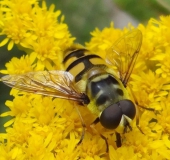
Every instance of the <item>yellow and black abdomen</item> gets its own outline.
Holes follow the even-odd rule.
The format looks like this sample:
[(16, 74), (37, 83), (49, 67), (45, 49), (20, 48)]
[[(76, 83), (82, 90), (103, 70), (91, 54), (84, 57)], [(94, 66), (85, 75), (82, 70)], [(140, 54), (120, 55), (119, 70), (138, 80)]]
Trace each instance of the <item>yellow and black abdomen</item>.
[(75, 81), (76, 83), (81, 80), (84, 74), (88, 71), (95, 66), (98, 67), (105, 67), (105, 61), (99, 56), (95, 54), (93, 54), (86, 49), (81, 46), (79, 46), (75, 45), (64, 52), (63, 61), (64, 66), (65, 70), (69, 72), (75, 77)]

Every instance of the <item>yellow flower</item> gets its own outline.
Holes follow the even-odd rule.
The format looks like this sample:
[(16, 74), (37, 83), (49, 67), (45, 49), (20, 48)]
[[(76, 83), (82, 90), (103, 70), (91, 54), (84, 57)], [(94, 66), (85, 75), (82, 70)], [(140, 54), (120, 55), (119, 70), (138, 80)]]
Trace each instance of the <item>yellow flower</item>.
[(118, 38), (123, 35), (123, 34), (120, 29), (115, 29), (113, 25), (113, 23), (111, 23), (110, 26), (111, 27), (105, 28), (101, 31), (97, 28), (96, 27), (95, 31), (91, 32), (92, 37), (89, 43), (86, 43), (86, 46), (87, 48), (95, 53), (97, 53), (103, 58), (105, 58), (106, 52), (107, 49), (111, 47)]
[[(129, 83), (129, 89), (130, 87), (134, 95), (134, 97), (140, 105), (145, 106), (152, 106), (152, 103), (159, 102), (162, 96), (166, 96), (168, 93), (169, 92), (162, 88), (169, 83), (167, 79), (161, 77), (153, 72), (154, 71), (148, 70), (150, 71), (140, 72), (141, 73), (131, 75), (131, 80)], [(161, 108), (159, 107), (160, 108), (154, 108), (158, 110)]]
[(170, 123), (169, 125), (170, 116), (168, 114), (170, 110), (169, 105), (170, 95), (169, 93), (167, 97), (164, 97), (162, 98), (160, 103), (161, 109), (160, 113), (157, 115), (159, 124), (160, 124), (162, 128), (162, 132), (166, 134), (170, 134)]
[[(143, 33), (143, 40), (141, 49), (134, 69), (128, 84), (127, 89), (132, 99), (138, 107), (140, 119), (140, 128), (144, 134), (136, 127), (136, 121), (132, 122), (132, 131), (121, 135), (122, 137), (122, 147), (117, 148), (115, 143), (116, 139), (114, 130), (106, 130), (99, 123), (93, 127), (89, 125), (97, 118), (85, 107), (80, 106), (76, 103), (68, 100), (50, 97), (46, 97), (12, 89), (10, 94), (15, 97), (12, 101), (6, 101), (6, 105), (10, 110), (0, 115), (2, 117), (11, 115), (12, 119), (5, 123), (6, 133), (0, 133), (0, 159), (18, 159), (22, 160), (29, 159), (42, 160), (51, 159), (88, 159), (105, 160), (110, 158), (111, 160), (124, 159), (168, 159), (170, 156), (170, 140), (169, 142), (170, 127), (169, 123), (170, 119), (169, 112), (170, 98), (169, 71), (170, 73), (169, 62), (169, 58), (170, 39), (169, 35), (170, 31), (169, 16), (165, 17), (161, 16), (159, 20), (151, 19), (146, 27), (139, 23), (138, 29)], [(15, 44), (28, 54), (19, 58), (14, 57), (6, 65), (6, 70), (1, 70), (0, 72), (6, 74), (19, 74), (36, 71), (45, 70), (59, 70), (62, 68), (61, 63), (62, 52), (66, 49), (73, 43), (74, 39), (70, 34), (67, 26), (64, 22), (64, 17), (59, 18), (61, 12), (54, 10), (55, 6), (52, 4), (48, 10), (44, 0), (40, 8), (38, 1), (34, 0), (25, 1), (21, 0), (16, 1), (12, 0), (2, 0), (0, 3), (0, 26), (1, 30), (0, 35), (7, 36), (0, 44), (2, 46), (8, 43), (8, 50), (12, 49)], [(86, 47), (93, 52), (105, 59), (107, 52), (117, 39), (134, 27), (131, 25), (123, 30), (115, 29), (112, 22), (110, 26), (102, 30), (96, 29), (91, 33), (92, 35), (90, 42), (86, 43)], [(79, 115), (76, 111), (77, 106), (85, 123), (85, 136), (82, 143), (77, 145), (82, 135), (83, 129)], [(106, 154), (106, 141), (100, 136), (102, 135), (106, 138), (109, 146), (109, 152)], [(153, 112), (143, 109), (139, 106), (155, 109)]]
[[(164, 58), (160, 61), (161, 62), (156, 65), (160, 67), (156, 70), (156, 73), (161, 75), (162, 77), (166, 79), (167, 77), (167, 80), (170, 75), (170, 69), (169, 65), (170, 61), (170, 55), (166, 54), (165, 53)], [(167, 54), (169, 52), (170, 50), (170, 49), (168, 46), (166, 49)]]
[[(35, 66), (37, 65), (36, 63), (36, 65), (32, 63), (35, 61), (35, 57), (31, 55), (25, 55), (27, 56), (22, 56), (19, 60), (17, 57), (13, 57), (10, 62), (6, 63), (6, 65), (5, 65), (7, 69), (8, 70), (1, 70), (0, 72), (6, 74), (20, 74), (33, 71)], [(44, 69), (42, 66), (40, 69)]]
[(81, 147), (80, 145), (81, 151), (81, 155), (80, 155), (82, 159), (96, 159), (94, 160), (101, 159), (105, 159), (107, 157), (106, 152), (106, 148), (105, 144), (106, 145), (104, 140), (98, 135), (94, 136), (95, 135), (91, 135), (87, 133), (85, 139), (85, 141), (83, 141)]
[(1, 35), (6, 35), (6, 38), (1, 42), (0, 46), (2, 46), (9, 42), (8, 46), (8, 50), (10, 50), (13, 48), (14, 44), (21, 44), (24, 39), (29, 37), (31, 36), (29, 32), (27, 24), (29, 23), (27, 22), (31, 22), (30, 15), (32, 15), (31, 13), (32, 5), (34, 5), (37, 3), (36, 0), (30, 1), (25, 2), (24, 0), (20, 0), (16, 3), (17, 2), (12, 0), (10, 1), (1, 1), (0, 4), (3, 13), (6, 12), (6, 14), (3, 14), (1, 21)]
[(64, 18), (62, 15), (60, 23), (57, 20), (60, 14), (60, 11), (54, 11), (54, 5), (51, 5), (48, 11), (44, 0), (42, 4), (42, 8), (38, 6), (37, 1), (26, 1), (20, 0), (16, 2), (11, 0), (7, 3), (6, 1), (1, 1), (0, 4), (2, 3), (2, 6), (8, 8), (1, 20), (2, 25), (0, 35), (5, 35), (7, 36), (0, 44), (2, 46), (9, 42), (8, 46), (8, 50), (11, 50), (16, 43), (21, 46), (25, 51), (29, 50), (35, 54), (36, 54), (37, 58), (43, 61), (46, 59), (55, 60), (60, 58), (59, 54), (63, 49), (63, 47), (68, 47), (73, 43), (74, 38), (70, 38), (70, 36), (67, 25), (63, 23)]

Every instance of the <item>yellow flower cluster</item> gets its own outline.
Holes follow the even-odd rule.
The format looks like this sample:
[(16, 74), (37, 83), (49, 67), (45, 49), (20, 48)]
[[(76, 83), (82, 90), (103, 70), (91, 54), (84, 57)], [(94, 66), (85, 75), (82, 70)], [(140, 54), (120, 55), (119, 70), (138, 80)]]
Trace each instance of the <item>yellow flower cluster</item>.
[[(151, 111), (139, 107), (140, 121), (140, 127), (144, 134), (139, 131), (134, 120), (132, 125), (133, 131), (122, 135), (122, 147), (116, 148), (114, 131), (106, 130), (99, 124), (93, 127), (89, 127), (95, 118), (85, 107), (79, 107), (77, 103), (63, 99), (48, 97), (22, 92), (12, 89), (11, 93), (14, 97), (13, 101), (6, 101), (6, 106), (11, 110), (0, 115), (2, 117), (11, 115), (12, 119), (3, 125), (6, 127), (6, 133), (0, 133), (0, 159), (4, 160), (9, 159), (18, 160), (43, 160), (64, 159), (73, 160), (82, 159), (97, 160), (101, 159), (106, 160), (131, 159), (135, 160), (142, 159), (164, 160), (170, 158), (170, 114), (170, 96), (169, 92), (170, 88), (170, 81), (169, 77), (170, 71), (170, 58), (169, 54), (170, 44), (170, 25), (169, 21), (170, 17), (160, 17), (160, 20), (151, 19), (146, 27), (140, 24), (138, 28), (143, 33), (143, 43), (134, 69), (129, 82), (127, 88), (134, 101), (140, 106), (155, 109)], [(19, 74), (32, 71), (45, 70), (54, 70), (62, 68), (60, 59), (62, 52), (73, 43), (74, 39), (69, 33), (67, 25), (63, 21), (63, 15), (59, 21), (60, 11), (54, 11), (54, 4), (48, 9), (44, 1), (41, 8), (37, 0), (33, 0), (7, 0), (0, 0), (0, 35), (7, 36), (0, 44), (2, 46), (8, 43), (9, 51), (14, 45), (18, 46), (28, 54), (19, 59), (15, 57), (6, 64), (6, 70), (1, 70), (1, 73), (10, 74)], [(115, 29), (112, 22), (110, 27), (105, 28), (101, 31), (97, 29), (91, 33), (92, 37), (90, 42), (85, 45), (88, 49), (104, 58), (106, 54), (106, 50), (111, 47), (116, 40), (130, 30), (134, 26), (129, 25), (129, 27), (122, 30)], [(76, 111), (77, 106), (86, 125), (86, 131), (84, 139), (82, 143), (78, 145), (82, 132), (82, 126), (80, 118)], [(106, 152), (106, 142), (101, 138), (100, 134), (106, 137), (109, 145), (109, 153)]]
[[(26, 1), (22, 0), (17, 1), (13, 0), (6, 1), (4, 0), (0, 2), (0, 34), (6, 37), (0, 44), (2, 46), (8, 43), (8, 50), (12, 49), (14, 45), (16, 45), (30, 55), (24, 56), (19, 61), (17, 58), (13, 58), (10, 63), (6, 66), (9, 70), (8, 74), (14, 74), (22, 73), (34, 70), (52, 69), (54, 63), (56, 68), (60, 68), (60, 55), (63, 51), (63, 48), (70, 46), (75, 38), (71, 37), (70, 33), (69, 33), (67, 25), (63, 23), (64, 19), (64, 16), (60, 16), (61, 11), (54, 11), (55, 7), (52, 4), (48, 10), (46, 4), (43, 0), (41, 8), (37, 0), (30, 0)], [(36, 61), (34, 65), (33, 63)]]

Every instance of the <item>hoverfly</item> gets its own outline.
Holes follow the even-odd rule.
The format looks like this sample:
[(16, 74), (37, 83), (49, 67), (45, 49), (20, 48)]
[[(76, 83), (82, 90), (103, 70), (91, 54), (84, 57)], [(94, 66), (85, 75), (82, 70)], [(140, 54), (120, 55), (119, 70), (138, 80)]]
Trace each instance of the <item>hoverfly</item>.
[[(120, 133), (126, 132), (128, 128), (131, 129), (130, 123), (134, 118), (136, 114), (136, 108), (134, 103), (130, 99), (127, 92), (126, 87), (131, 74), (138, 56), (142, 41), (142, 33), (138, 29), (134, 29), (126, 34), (122, 37), (117, 40), (114, 44), (108, 51), (106, 55), (106, 62), (98, 55), (92, 53), (85, 48), (79, 45), (74, 45), (66, 50), (63, 54), (63, 64), (65, 68), (65, 71), (58, 70), (48, 71), (44, 71), (30, 72), (25, 74), (17, 75), (7, 75), (1, 78), (4, 83), (9, 86), (21, 90), (38, 94), (71, 100), (79, 102), (86, 106), (90, 111), (98, 117), (95, 121), (95, 123), (100, 122), (102, 126), (108, 129), (114, 129), (116, 132), (117, 141), (116, 143), (119, 148), (121, 145)], [(117, 77), (117, 73), (108, 67), (107, 63), (116, 66), (119, 74)]]

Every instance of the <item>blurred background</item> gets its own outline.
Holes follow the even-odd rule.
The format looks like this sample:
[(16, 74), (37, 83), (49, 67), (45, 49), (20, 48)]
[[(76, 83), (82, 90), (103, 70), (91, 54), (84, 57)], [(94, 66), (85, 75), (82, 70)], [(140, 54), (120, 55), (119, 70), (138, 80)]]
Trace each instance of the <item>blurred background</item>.
[[(52, 3), (56, 5), (56, 10), (61, 10), (63, 15), (65, 15), (65, 22), (68, 26), (71, 33), (76, 38), (76, 42), (83, 44), (91, 39), (90, 32), (94, 30), (96, 27), (100, 29), (110, 26), (110, 22), (113, 21), (116, 28), (122, 28), (126, 26), (130, 23), (134, 26), (136, 26), (140, 23), (145, 25), (150, 18), (154, 18), (159, 19), (159, 15), (169, 15), (170, 11), (170, 0), (141, 0), (143, 1), (135, 0), (87, 0), (83, 1), (77, 0), (46, 0), (49, 7)], [(0, 48), (0, 70), (5, 68), (5, 64), (13, 57), (19, 57), (25, 53), (19, 50), (15, 47), (12, 51), (7, 51), (6, 46)], [(11, 100), (14, 98), (9, 96), (10, 88), (6, 86), (0, 82), (0, 114), (8, 110), (8, 109), (5, 105), (5, 100)], [(0, 118), (0, 132), (5, 132), (3, 125), (10, 117), (4, 118)], [(3, 39), (0, 37), (0, 41)]]

